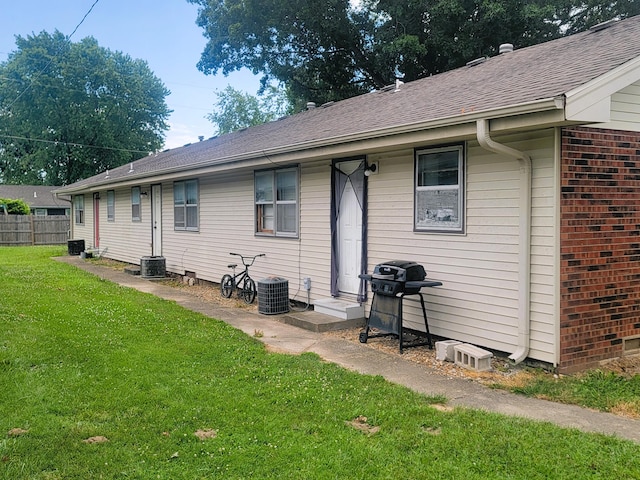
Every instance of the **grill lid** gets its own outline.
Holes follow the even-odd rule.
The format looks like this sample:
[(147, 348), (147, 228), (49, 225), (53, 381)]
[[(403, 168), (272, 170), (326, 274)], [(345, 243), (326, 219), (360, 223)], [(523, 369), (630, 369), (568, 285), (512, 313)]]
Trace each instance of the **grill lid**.
[(388, 280), (401, 282), (412, 281), (422, 281), (426, 276), (426, 272), (423, 266), (412, 261), (400, 260), (392, 260), (376, 265), (372, 275), (372, 279)]

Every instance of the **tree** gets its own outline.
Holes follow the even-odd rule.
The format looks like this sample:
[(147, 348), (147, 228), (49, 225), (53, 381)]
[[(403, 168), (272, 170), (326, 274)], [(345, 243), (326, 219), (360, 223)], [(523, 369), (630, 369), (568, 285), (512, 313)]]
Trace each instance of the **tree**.
[(16, 36), (17, 48), (0, 67), (0, 181), (5, 183), (65, 185), (134, 160), (162, 147), (170, 111), (164, 101), (169, 92), (153, 74), (145, 61), (132, 59), (127, 55), (100, 47), (94, 38), (88, 37), (74, 44), (57, 30), (53, 35), (44, 32), (24, 38)]
[(209, 120), (217, 126), (217, 135), (228, 133), (244, 128), (268, 122), (287, 114), (291, 111), (286, 94), (282, 91), (273, 86), (266, 87), (265, 92), (261, 97), (250, 95), (236, 89), (229, 85), (221, 92), (216, 92), (217, 100), (214, 107), (214, 112), (206, 116)]
[(208, 41), (197, 67), (205, 73), (229, 72), (245, 67), (257, 74), (263, 74), (263, 85), (274, 79), (288, 87), (291, 98), (296, 102), (314, 101), (319, 103), (346, 98), (391, 84), (397, 77), (409, 81), (458, 67), (475, 58), (494, 55), (500, 43), (512, 43), (519, 47), (524, 47), (587, 28), (607, 17), (624, 17), (639, 13), (640, 3), (635, 0), (623, 0), (603, 3), (596, 0), (581, 2), (569, 0), (363, 0), (356, 2), (344, 0), (187, 0), (201, 6), (197, 22), (204, 30)]
[(562, 25), (566, 25), (566, 33), (571, 34), (579, 32), (587, 29), (594, 25), (613, 19), (621, 19), (640, 14), (640, 3), (636, 0), (621, 0), (606, 2), (599, 0), (587, 0), (583, 2), (576, 2), (566, 1), (564, 6), (559, 13), (559, 19)]

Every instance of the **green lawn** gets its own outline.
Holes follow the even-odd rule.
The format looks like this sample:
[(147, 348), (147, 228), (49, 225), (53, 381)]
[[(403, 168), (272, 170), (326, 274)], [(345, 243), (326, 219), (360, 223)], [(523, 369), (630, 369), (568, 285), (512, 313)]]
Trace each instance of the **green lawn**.
[[(432, 407), (443, 400), (420, 395), (374, 376), (363, 376), (322, 361), (315, 355), (291, 356), (266, 352), (260, 342), (227, 325), (181, 308), (174, 303), (103, 281), (68, 265), (53, 261), (49, 257), (66, 253), (60, 248), (0, 248), (0, 479), (193, 479), (208, 478), (347, 479), (551, 479), (640, 479), (640, 446), (632, 443), (528, 421), (463, 409), (448, 411)], [(106, 437), (107, 442), (86, 443), (92, 437)], [(199, 439), (197, 432), (206, 432), (210, 438)]]
[(555, 376), (551, 373), (539, 370), (532, 370), (526, 379), (522, 384), (514, 385), (496, 383), (493, 387), (532, 397), (541, 398), (563, 403), (578, 405), (594, 409), (613, 413), (636, 419), (640, 418), (640, 374), (624, 375), (611, 371), (595, 369), (570, 376)]

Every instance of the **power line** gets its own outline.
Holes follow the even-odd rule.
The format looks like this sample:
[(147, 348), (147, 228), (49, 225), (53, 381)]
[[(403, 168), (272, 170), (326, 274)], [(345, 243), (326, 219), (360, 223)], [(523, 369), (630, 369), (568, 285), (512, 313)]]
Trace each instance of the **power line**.
[(92, 145), (82, 144), (73, 142), (59, 141), (41, 139), (12, 135), (0, 134), (0, 138), (6, 138), (14, 140), (30, 141), (49, 144), (58, 145), (70, 146), (75, 147), (90, 148), (124, 152), (131, 153), (141, 153), (147, 155), (151, 152), (147, 151), (139, 150), (113, 147), (108, 147)]
[(78, 24), (76, 26), (72, 32), (67, 38), (68, 42), (69, 41), (88, 16), (91, 13), (95, 6), (99, 1), (100, 0), (95, 0), (91, 7), (89, 9)]
[[(131, 153), (138, 153), (148, 155), (149, 151), (111, 147), (82, 144), (73, 142), (57, 141), (33, 138), (14, 135), (10, 135), (0, 134), (0, 137), (15, 140), (30, 141), (55, 145), (61, 145), (74, 147), (91, 148), (98, 149)], [(51, 64), (60, 51), (58, 51), (41, 70), (34, 75), (29, 83), (15, 99), (9, 104), (7, 108), (11, 108), (35, 83)], [(70, 34), (66, 37), (66, 41), (70, 42), (73, 36), (91, 13), (100, 0), (95, 0), (91, 6)]]
[[(30, 89), (33, 84), (44, 72), (51, 64), (56, 56), (59, 54), (59, 50), (40, 71), (34, 76), (29, 84), (25, 88), (7, 107), (9, 109)], [(71, 37), (73, 36), (99, 1), (100, 0), (95, 0), (94, 2), (87, 12), (76, 26), (70, 35), (66, 37), (67, 42), (70, 42)]]

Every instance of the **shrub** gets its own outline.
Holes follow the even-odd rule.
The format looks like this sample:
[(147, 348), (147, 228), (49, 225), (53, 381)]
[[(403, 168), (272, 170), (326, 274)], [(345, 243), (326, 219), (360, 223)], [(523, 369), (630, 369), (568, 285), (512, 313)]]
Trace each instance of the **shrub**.
[[(0, 208), (8, 214), (25, 215), (30, 215), (30, 208), (26, 202), (21, 199), (6, 199), (0, 198)], [(1, 207), (4, 206), (4, 208)]]

